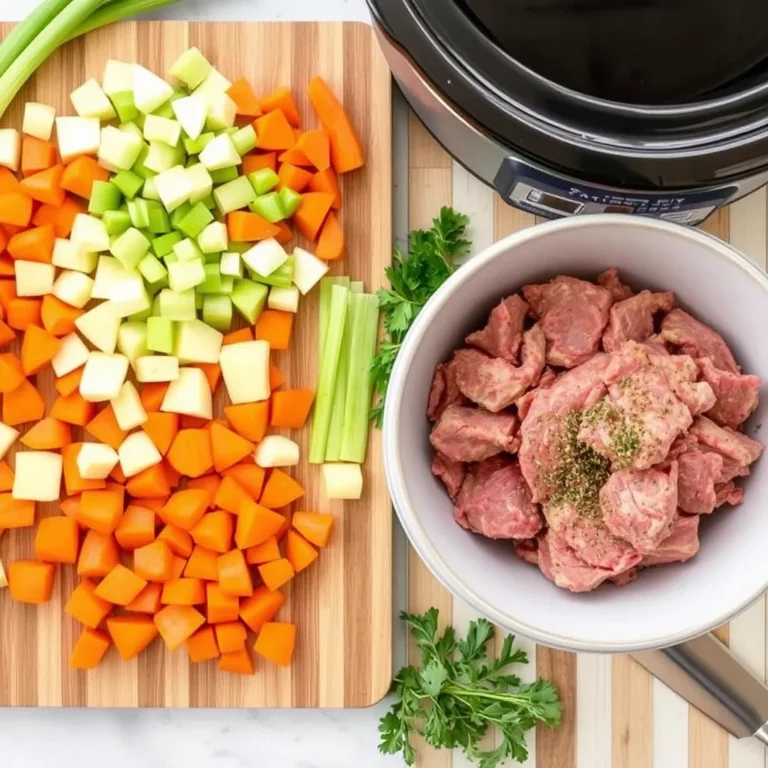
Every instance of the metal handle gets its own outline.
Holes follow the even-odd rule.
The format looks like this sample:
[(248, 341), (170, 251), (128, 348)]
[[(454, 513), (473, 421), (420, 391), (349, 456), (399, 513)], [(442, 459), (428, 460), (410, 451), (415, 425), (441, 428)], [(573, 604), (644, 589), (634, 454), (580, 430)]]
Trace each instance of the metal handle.
[(708, 634), (685, 643), (660, 650), (633, 654), (633, 658), (691, 704), (706, 714), (733, 735), (739, 738), (754, 736), (768, 746), (768, 687), (745, 668), (726, 646), (713, 635)]

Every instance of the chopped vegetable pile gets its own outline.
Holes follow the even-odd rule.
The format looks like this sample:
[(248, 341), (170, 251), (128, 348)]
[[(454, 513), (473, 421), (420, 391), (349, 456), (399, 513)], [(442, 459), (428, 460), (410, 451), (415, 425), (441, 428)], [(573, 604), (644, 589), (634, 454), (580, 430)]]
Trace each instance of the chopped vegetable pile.
[[(305, 491), (285, 470), (300, 463), (299, 444), (279, 431), (302, 429), (315, 402), (314, 388), (288, 388), (270, 356), (289, 347), (300, 301), (344, 255), (344, 237), (337, 214), (342, 203), (337, 177), (365, 164), (361, 144), (344, 109), (321, 77), (312, 78), (308, 93), (321, 127), (301, 131), (298, 110), (288, 87), (258, 99), (246, 80), (230, 81), (192, 47), (171, 66), (172, 84), (138, 64), (108, 60), (101, 83), (91, 78), (70, 94), (76, 116), (61, 116), (49, 105), (27, 103), (22, 130), (0, 129), (0, 350), (0, 381), (0, 529), (33, 528), (36, 559), (0, 564), (0, 586), (17, 602), (39, 604), (50, 600), (57, 566), (74, 566), (81, 580), (63, 610), (84, 627), (69, 660), (74, 669), (96, 668), (112, 643), (125, 661), (134, 658), (159, 635), (171, 651), (184, 644), (193, 663), (217, 658), (220, 670), (252, 674), (247, 634), (256, 633), (255, 653), (280, 666), (291, 663), (297, 626), (274, 620), (286, 598), (279, 589), (316, 559), (333, 531), (333, 515), (288, 509)], [(355, 497), (360, 498), (370, 396), (367, 374), (379, 313), (359, 283), (327, 303), (325, 349), (334, 348), (333, 361), (322, 352), (314, 431), (329, 433), (318, 454), (322, 462), (328, 498), (352, 498), (343, 476), (351, 466), (361, 479)], [(53, 373), (58, 396), (47, 412), (35, 376)], [(215, 418), (212, 401), (222, 379), (227, 398), (222, 418)], [(59, 501), (62, 514), (36, 519), (36, 504)], [(310, 248), (284, 249), (294, 234), (292, 224)], [(331, 413), (343, 414), (336, 432), (327, 423)], [(24, 448), (9, 453), (17, 439)]]

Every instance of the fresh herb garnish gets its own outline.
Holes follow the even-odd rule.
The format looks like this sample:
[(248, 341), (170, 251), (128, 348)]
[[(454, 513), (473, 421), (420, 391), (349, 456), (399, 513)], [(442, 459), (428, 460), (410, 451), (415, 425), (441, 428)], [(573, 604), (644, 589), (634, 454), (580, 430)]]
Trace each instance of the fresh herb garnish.
[[(415, 753), (409, 738), (414, 732), (423, 735), (427, 743), (437, 748), (462, 748), (469, 759), (477, 762), (480, 768), (493, 768), (509, 757), (523, 763), (528, 758), (524, 733), (540, 722), (552, 727), (559, 726), (562, 708), (556, 688), (548, 681), (540, 679), (530, 684), (522, 684), (517, 676), (506, 671), (511, 664), (528, 664), (527, 653), (513, 647), (515, 637), (507, 634), (498, 658), (488, 659), (488, 645), (494, 636), (494, 626), (484, 619), (471, 622), (465, 639), (457, 639), (454, 628), (448, 626), (438, 638), (438, 610), (433, 608), (422, 615), (400, 613), (421, 651), (422, 669), (407, 665), (397, 673), (393, 683), (393, 690), (398, 699), (379, 724), (381, 739), (379, 748), (382, 753), (391, 754), (400, 752), (408, 765), (414, 765)], [(478, 742), (493, 724), (497, 727), (502, 742), (497, 748), (485, 751), (479, 748)]]
[(443, 207), (438, 217), (434, 219), (430, 229), (412, 231), (409, 236), (408, 256), (396, 248), (392, 265), (385, 271), (392, 288), (378, 290), (379, 305), (384, 317), (385, 336), (380, 345), (371, 367), (374, 389), (380, 396), (378, 402), (371, 412), (371, 417), (379, 428), (382, 424), (385, 396), (394, 363), (406, 334), (419, 312), (433, 294), (454, 271), (454, 259), (468, 253), (471, 243), (463, 237), (470, 219), (466, 216), (458, 213), (449, 207)]

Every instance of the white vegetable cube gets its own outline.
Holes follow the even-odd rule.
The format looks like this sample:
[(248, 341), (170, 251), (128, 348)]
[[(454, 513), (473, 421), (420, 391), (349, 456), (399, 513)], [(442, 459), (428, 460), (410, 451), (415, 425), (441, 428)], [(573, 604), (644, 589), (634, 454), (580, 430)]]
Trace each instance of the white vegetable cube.
[(243, 262), (251, 269), (263, 277), (267, 277), (284, 264), (288, 257), (288, 255), (279, 242), (273, 238), (268, 238), (257, 243), (242, 255)]
[(212, 363), (219, 363), (223, 339), (223, 334), (200, 320), (178, 322), (175, 336), (174, 353), (181, 363), (189, 362)]
[(133, 64), (133, 83), (134, 101), (138, 110), (147, 115), (157, 109), (170, 99), (173, 94), (173, 89), (171, 85), (157, 75), (140, 65)]
[(147, 433), (139, 431), (127, 436), (118, 449), (118, 454), (121, 468), (125, 477), (131, 477), (161, 462), (162, 456)]
[(147, 323), (138, 321), (129, 321), (121, 324), (118, 333), (117, 346), (117, 350), (128, 358), (131, 365), (135, 367), (136, 362), (138, 358), (148, 354), (147, 341)]
[(109, 354), (101, 352), (92, 351), (86, 361), (80, 385), (80, 395), (89, 402), (101, 402), (111, 400), (118, 396), (127, 374), (129, 361), (123, 354)]
[(56, 126), (58, 147), (63, 162), (67, 163), (81, 155), (96, 155), (99, 151), (101, 140), (101, 126), (98, 118), (69, 117), (58, 117), (55, 122)]
[(98, 254), (94, 252), (89, 252), (82, 249), (77, 243), (65, 239), (57, 238), (54, 242), (54, 246), (52, 256), (52, 262), (54, 266), (69, 270), (75, 270), (81, 272), (90, 274), (97, 267)]
[(95, 79), (91, 78), (76, 89), (70, 95), (70, 99), (75, 110), (80, 117), (89, 118), (95, 118), (106, 121), (116, 117), (116, 113), (112, 104), (101, 86)]
[(296, 466), (299, 462), (300, 452), (298, 444), (284, 436), (278, 435), (267, 435), (256, 447), (254, 454), (254, 460), (257, 465), (264, 468)]
[(363, 486), (363, 478), (361, 465), (352, 463), (327, 463), (322, 465), (321, 470), (324, 492), (327, 499), (350, 500), (361, 499)]
[(193, 89), (197, 87), (210, 75), (213, 70), (212, 66), (207, 60), (197, 47), (191, 47), (182, 53), (171, 67), (170, 74), (178, 79), (188, 87)]
[(115, 94), (133, 90), (133, 66), (131, 63), (109, 59), (106, 64), (102, 80), (102, 86), (105, 93), (110, 96)]
[(95, 347), (105, 353), (111, 353), (115, 351), (121, 318), (111, 301), (105, 301), (95, 306), (75, 320), (75, 326), (86, 339)]
[(0, 461), (4, 458), (7, 452), (15, 442), (19, 435), (18, 430), (0, 421)]
[(140, 397), (135, 387), (132, 382), (126, 381), (123, 385), (117, 397), (110, 402), (118, 425), (122, 430), (128, 432), (146, 422), (147, 420), (147, 414), (141, 402)]
[(82, 478), (97, 480), (107, 478), (117, 463), (119, 458), (117, 452), (109, 445), (98, 443), (82, 443), (76, 461), (79, 474)]
[(21, 150), (21, 135), (16, 129), (0, 129), (0, 166), (8, 168), (13, 171), (18, 171), (20, 162)]
[(110, 239), (105, 226), (101, 219), (82, 213), (78, 213), (75, 217), (70, 237), (71, 242), (75, 244), (80, 251), (89, 252), (99, 252), (108, 250), (110, 245)]
[(135, 273), (126, 268), (122, 263), (112, 256), (103, 255), (98, 257), (98, 261), (92, 291), (92, 299), (111, 299), (120, 294), (122, 284), (134, 279)]
[(137, 358), (134, 365), (137, 380), (142, 383), (173, 381), (179, 378), (180, 371), (178, 360), (175, 356), (144, 355)]
[(194, 95), (204, 96), (207, 98), (218, 93), (226, 93), (233, 84), (223, 75), (217, 69), (213, 68), (200, 85), (193, 91)]
[(19, 297), (31, 297), (47, 295), (53, 292), (55, 269), (54, 264), (16, 260), (15, 264), (16, 292)]
[(53, 285), (53, 294), (62, 301), (72, 306), (79, 308), (83, 308), (90, 299), (94, 280), (82, 272), (72, 271), (62, 271), (56, 279)]
[(11, 494), (14, 499), (44, 502), (58, 501), (60, 494), (60, 490), (63, 466), (62, 454), (47, 451), (17, 452), (15, 459), (15, 476)]
[(26, 102), (22, 126), (22, 133), (29, 135), (44, 141), (49, 141), (52, 134), (56, 111), (54, 107), (36, 102)]
[(80, 338), (77, 333), (73, 332), (63, 337), (58, 350), (51, 362), (54, 372), (57, 377), (61, 377), (82, 366), (86, 363), (90, 353), (87, 347)]
[(296, 286), (284, 287), (271, 287), (267, 302), (268, 308), (297, 314), (299, 305), (299, 290)]
[(243, 268), (239, 253), (235, 252), (226, 252), (221, 254), (220, 265), (220, 271), (221, 275), (227, 275), (238, 278), (243, 278)]
[(197, 163), (185, 169), (192, 188), (192, 192), (189, 196), (189, 202), (193, 204), (203, 199), (212, 193), (213, 187), (212, 179), (207, 169), (201, 163)]
[(184, 167), (178, 164), (154, 177), (155, 187), (161, 201), (168, 212), (172, 212), (189, 198), (193, 191), (192, 183)]
[(198, 368), (180, 368), (178, 372), (178, 378), (171, 382), (161, 405), (161, 411), (178, 413), (204, 419), (212, 419), (212, 399), (211, 390), (207, 379), (203, 371)]
[(135, 164), (144, 145), (143, 139), (132, 132), (121, 130), (112, 126), (105, 126), (101, 133), (101, 141), (98, 153), (99, 164), (111, 171), (128, 170)]
[(212, 93), (208, 98), (208, 113), (206, 123), (207, 127), (211, 130), (220, 130), (234, 126), (237, 109), (236, 103), (228, 96), (226, 92)]
[(293, 252), (294, 262), (293, 283), (304, 296), (312, 289), (329, 270), (329, 264), (306, 250), (296, 247)]
[(209, 142), (198, 155), (200, 162), (210, 171), (239, 165), (242, 161), (240, 156), (233, 142), (228, 134), (221, 134)]
[(269, 345), (267, 341), (256, 340), (222, 346), (219, 362), (228, 394), (232, 403), (237, 404), (267, 400), (270, 396), (269, 373)]
[(147, 141), (157, 141), (162, 142), (172, 147), (176, 147), (179, 141), (181, 134), (181, 124), (175, 120), (151, 114), (145, 117), (143, 133), (144, 137)]
[(203, 283), (206, 279), (206, 275), (203, 263), (200, 259), (196, 259), (188, 261), (177, 261), (167, 264), (169, 283), (171, 290), (178, 292), (185, 291)]
[(188, 137), (192, 139), (197, 139), (203, 131), (206, 119), (208, 106), (207, 100), (204, 97), (192, 95), (191, 96), (183, 97), (172, 102), (171, 107), (179, 123)]
[(225, 250), (228, 246), (228, 231), (225, 222), (214, 221), (207, 225), (198, 236), (197, 241), (201, 251), (205, 254), (215, 253), (219, 253)]

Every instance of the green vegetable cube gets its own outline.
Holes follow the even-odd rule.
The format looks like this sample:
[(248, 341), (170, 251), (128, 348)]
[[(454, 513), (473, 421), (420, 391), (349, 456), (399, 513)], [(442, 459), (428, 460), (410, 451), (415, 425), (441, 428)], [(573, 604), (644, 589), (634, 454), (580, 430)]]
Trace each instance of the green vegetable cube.
[(146, 254), (138, 264), (138, 269), (147, 284), (155, 284), (160, 282), (163, 278), (167, 276), (167, 270), (160, 260), (151, 254)]
[(254, 201), (249, 204), (249, 209), (272, 224), (285, 218), (280, 199), (279, 193), (275, 192), (270, 193), (257, 197)]
[(149, 220), (148, 229), (153, 234), (162, 234), (167, 233), (171, 230), (170, 219), (162, 204), (153, 200), (147, 200)]
[(279, 182), (279, 177), (277, 173), (270, 168), (262, 168), (248, 175), (248, 179), (257, 195), (264, 195), (276, 187)]
[(162, 316), (156, 316), (147, 318), (147, 339), (146, 343), (149, 350), (166, 354), (173, 354), (174, 340), (174, 321)]
[(132, 120), (120, 124), (119, 130), (123, 132), (130, 133), (143, 140), (143, 133), (142, 129), (136, 121), (137, 120)]
[[(146, 286), (147, 291), (151, 296), (155, 297), (160, 291), (169, 287), (167, 275), (157, 281), (152, 283), (147, 283)], [(150, 314), (154, 315), (154, 311), (151, 311)], [(154, 307), (154, 301), (153, 303), (153, 309)]]
[(232, 324), (233, 305), (230, 297), (223, 295), (206, 295), (203, 299), (202, 316), (203, 322), (224, 333), (229, 332)]
[(217, 207), (215, 200), (212, 194), (209, 194), (200, 201), (210, 210), (212, 210)]
[(191, 261), (181, 261), (181, 260), (167, 264), (170, 288), (177, 292), (185, 291), (199, 285), (205, 281), (206, 277), (203, 261), (198, 259)]
[(302, 195), (287, 187), (285, 187), (279, 191), (280, 202), (285, 218), (291, 217), (298, 209), (301, 203)]
[[(192, 188), (192, 192), (189, 197), (189, 203), (194, 204), (203, 200), (212, 194), (213, 182), (211, 176), (208, 171), (202, 164), (195, 162), (187, 168), (186, 173)], [(208, 209), (212, 206), (205, 205)]]
[(192, 320), (196, 319), (195, 296), (195, 291), (191, 289), (181, 292), (176, 292), (171, 289), (162, 289), (157, 297), (158, 307), (158, 314), (163, 317), (177, 321)]
[(237, 178), (239, 174), (237, 167), (231, 166), (211, 171), (210, 174), (213, 184), (223, 184)]
[(174, 229), (177, 229), (180, 222), (192, 208), (192, 204), (186, 201), (177, 206), (171, 214), (171, 223)]
[(147, 353), (146, 340), (147, 330), (146, 323), (139, 319), (132, 316), (130, 321), (122, 323), (118, 331), (117, 344), (117, 351), (127, 357), (133, 366), (137, 358)]
[(244, 319), (246, 319), (249, 323), (254, 324), (265, 307), (268, 295), (268, 290), (265, 285), (259, 284), (247, 279), (236, 280), (234, 286), (231, 296), (232, 303)]
[(108, 210), (103, 214), (102, 219), (108, 235), (113, 236), (119, 235), (126, 231), (131, 225), (130, 217), (127, 211), (119, 210)]
[(246, 177), (241, 176), (234, 180), (224, 184), (213, 191), (213, 196), (219, 209), (222, 214), (226, 214), (230, 212), (248, 206), (256, 197), (256, 193)]
[(202, 134), (196, 139), (184, 138), (183, 143), (186, 152), (190, 155), (194, 155), (198, 154), (215, 138), (215, 134), (212, 132), (207, 132)]
[(293, 283), (293, 278), (295, 259), (291, 254), (282, 265), (265, 277), (250, 269), (249, 274), (254, 281), (267, 285), (285, 288), (289, 287)]
[(150, 241), (137, 229), (133, 228), (129, 228), (115, 239), (110, 246), (110, 252), (126, 269), (133, 270), (137, 268), (139, 263), (147, 253), (150, 247)]
[[(173, 109), (172, 110), (170, 99), (147, 116), (145, 118), (156, 117), (163, 119), (173, 119), (175, 116)], [(175, 144), (171, 145), (175, 147)]]
[(205, 263), (204, 268), (206, 277), (203, 283), (197, 286), (196, 290), (198, 294), (216, 294), (221, 293), (221, 281), (220, 268), (218, 263)]
[(227, 226), (222, 222), (213, 221), (206, 226), (199, 234), (197, 239), (199, 247), (204, 254), (220, 253), (226, 249), (228, 244), (228, 237)]
[(178, 223), (177, 228), (189, 238), (195, 238), (212, 222), (214, 218), (210, 211), (201, 202), (197, 202), (191, 209)]
[(128, 211), (132, 225), (137, 228), (147, 228), (149, 225), (149, 212), (146, 200), (139, 198), (127, 202)]
[(146, 141), (150, 142), (150, 147), (152, 142), (161, 142), (173, 147), (177, 147), (181, 134), (181, 125), (175, 119), (170, 104), (163, 105), (171, 112), (170, 118), (161, 116), (156, 113), (152, 114), (146, 116), (143, 134)]
[(250, 123), (232, 134), (232, 141), (241, 157), (256, 147), (257, 139), (255, 130)]
[(231, 295), (233, 293), (235, 280), (234, 276), (225, 275), (221, 275), (220, 279), (221, 283), (221, 288), (220, 293), (226, 295)]
[(135, 120), (140, 114), (134, 103), (133, 91), (122, 91), (124, 92), (115, 93), (110, 96), (111, 101), (120, 122), (125, 123)]
[(168, 233), (155, 238), (152, 242), (152, 248), (155, 254), (158, 258), (162, 258), (171, 253), (174, 245), (183, 239), (181, 233), (174, 231)]
[(220, 262), (220, 270), (221, 274), (239, 278), (243, 278), (243, 266), (239, 253), (230, 251), (222, 254)]
[(94, 215), (101, 216), (107, 211), (113, 211), (119, 209), (122, 201), (122, 195), (120, 190), (114, 183), (95, 180), (92, 185), (91, 194), (89, 203), (88, 212)]
[(156, 141), (152, 141), (149, 145), (149, 151), (143, 164), (149, 169), (157, 173), (162, 173), (185, 161), (185, 154), (182, 147), (172, 147), (165, 143)]
[(173, 246), (173, 251), (179, 262), (194, 261), (196, 260), (203, 261), (203, 255), (195, 241), (187, 238), (180, 241)]
[(125, 198), (132, 199), (141, 191), (144, 182), (141, 177), (129, 170), (121, 170), (111, 179), (111, 183), (118, 188)]
[(213, 68), (197, 47), (192, 47), (182, 53), (170, 68), (170, 74), (179, 80), (190, 89), (195, 89), (213, 72)]

